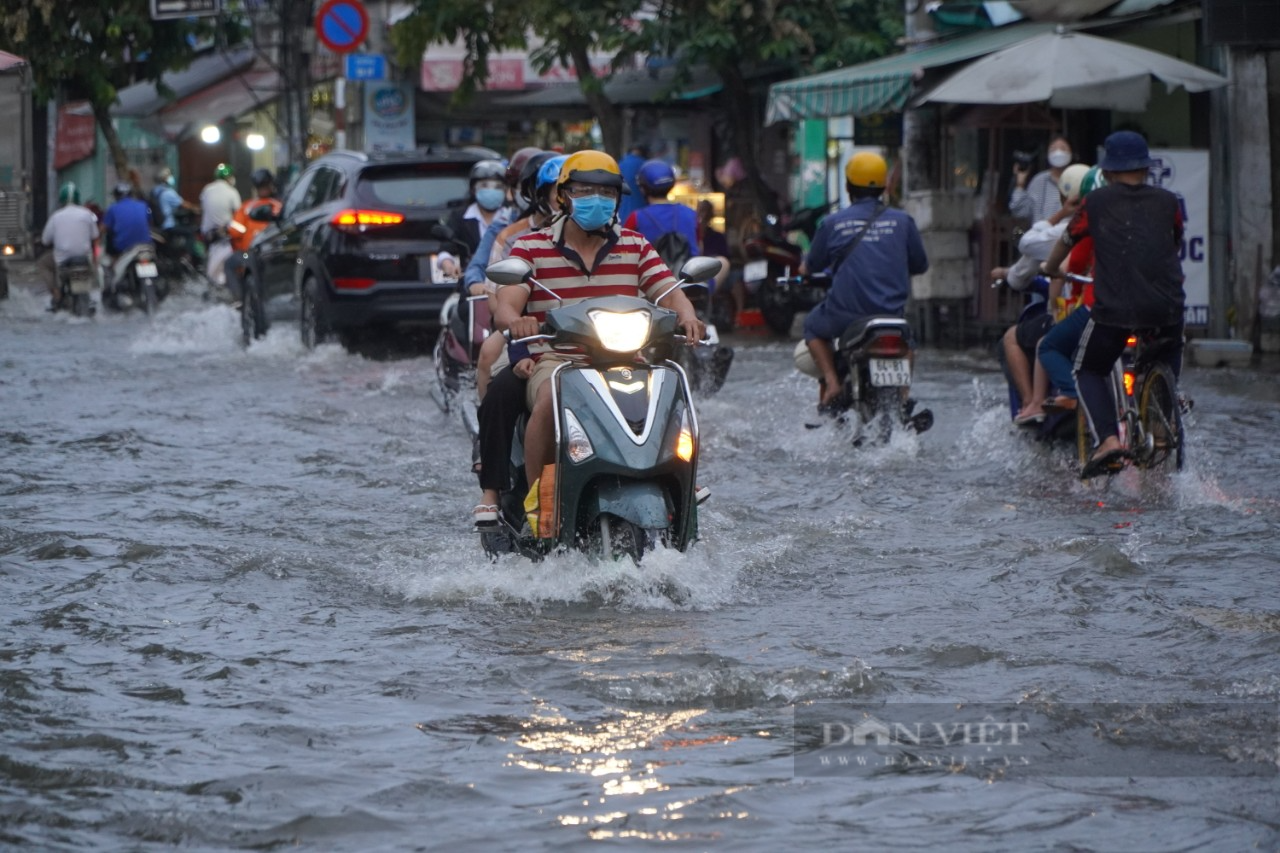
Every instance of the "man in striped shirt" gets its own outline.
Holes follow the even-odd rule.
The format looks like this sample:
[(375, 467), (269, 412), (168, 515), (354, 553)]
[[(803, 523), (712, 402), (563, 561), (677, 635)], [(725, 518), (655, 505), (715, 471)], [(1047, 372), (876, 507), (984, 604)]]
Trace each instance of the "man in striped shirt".
[[(623, 190), (622, 176), (613, 158), (599, 151), (583, 151), (570, 156), (565, 162), (556, 188), (561, 209), (566, 215), (551, 226), (521, 237), (510, 254), (533, 265), (533, 277), (560, 297), (566, 305), (592, 298), (616, 295), (641, 296), (653, 301), (675, 283), (672, 274), (643, 235), (617, 227), (617, 204)], [(568, 358), (542, 344), (529, 347), (536, 360), (528, 376), (525, 401), (531, 411), (525, 434), (526, 471), (530, 485), (540, 476), (543, 466), (553, 461), (554, 433), (550, 391), (547, 382), (557, 365)], [(499, 288), (495, 325), (515, 339), (538, 334), (547, 311), (561, 304), (546, 293), (525, 283)], [(481, 408), (481, 473), (482, 501), (475, 511), (476, 524), (497, 523), (498, 492), (507, 486), (503, 447), (485, 430), (486, 412)], [(705, 329), (683, 291), (675, 289), (657, 303), (674, 311), (691, 342), (702, 339)], [(484, 403), (487, 408), (498, 386), (496, 376)]]

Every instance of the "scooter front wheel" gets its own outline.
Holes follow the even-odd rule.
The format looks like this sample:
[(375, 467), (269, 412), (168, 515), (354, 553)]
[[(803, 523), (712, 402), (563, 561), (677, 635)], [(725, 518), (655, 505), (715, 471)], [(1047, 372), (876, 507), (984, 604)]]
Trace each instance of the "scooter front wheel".
[(598, 538), (593, 537), (592, 550), (606, 560), (616, 561), (628, 556), (638, 566), (645, 552), (653, 549), (653, 543), (647, 531), (639, 525), (617, 516), (605, 513), (600, 516)]

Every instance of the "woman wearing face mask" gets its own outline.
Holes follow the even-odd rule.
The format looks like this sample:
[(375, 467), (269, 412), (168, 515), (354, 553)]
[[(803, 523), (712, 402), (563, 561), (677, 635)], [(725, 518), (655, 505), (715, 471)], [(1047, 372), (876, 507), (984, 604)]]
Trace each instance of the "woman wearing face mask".
[[(469, 247), (469, 255), (474, 255), (482, 236), (497, 213), (507, 203), (507, 189), (505, 181), (506, 167), (498, 160), (481, 160), (474, 164), (470, 173), (470, 188), (472, 203), (462, 211), (455, 211), (448, 223), (455, 236)], [(454, 259), (446, 253), (441, 253), (441, 264)]]
[(1048, 151), (1049, 168), (1029, 178), (1030, 170), (1016, 163), (1014, 167), (1014, 185), (1009, 202), (1010, 213), (1014, 216), (1034, 223), (1049, 218), (1061, 208), (1061, 199), (1058, 187), (1058, 181), (1063, 171), (1072, 161), (1072, 148), (1064, 137), (1057, 135), (1051, 140)]

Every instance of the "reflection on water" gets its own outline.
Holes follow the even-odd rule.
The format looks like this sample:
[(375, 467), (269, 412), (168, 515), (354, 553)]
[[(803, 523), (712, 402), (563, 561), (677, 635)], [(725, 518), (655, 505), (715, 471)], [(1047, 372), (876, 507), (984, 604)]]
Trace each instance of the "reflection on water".
[[(790, 346), (761, 340), (740, 350), (725, 390), (702, 404), (702, 478), (715, 492), (701, 519), (705, 538), (687, 554), (659, 551), (638, 568), (565, 554), (540, 562), (485, 559), (466, 521), (478, 493), (462, 429), (433, 404), (429, 357), (378, 360), (328, 344), (308, 353), (285, 325), (243, 350), (232, 310), (180, 294), (151, 321), (128, 314), (72, 324), (21, 292), (0, 307), (1, 368), (0, 565), (8, 610), (0, 631), (0, 705), (7, 741), (0, 763), (0, 839), (34, 849), (275, 849), (558, 848), (624, 838), (739, 849), (937, 847), (961, 849), (1276, 849), (1274, 779), (1218, 776), (1005, 778), (927, 767), (882, 772), (869, 780), (797, 776), (792, 720), (820, 704), (985, 703), (1017, 710), (1125, 703), (1174, 708), (1234, 698), (1273, 708), (1280, 691), (1276, 529), (1280, 384), (1273, 373), (1188, 371), (1186, 383), (1196, 401), (1187, 471), (1164, 479), (1134, 472), (1086, 485), (1076, 480), (1071, 449), (1028, 442), (1009, 425), (1004, 386), (985, 354), (921, 352), (914, 395), (939, 416), (931, 432), (855, 451), (840, 429), (804, 429), (813, 385), (790, 370)], [(1193, 768), (1277, 765), (1261, 714), (1220, 732), (1163, 729), (1155, 711), (1098, 729), (1046, 712), (1064, 738), (1045, 752), (1096, 757), (1100, 738), (1154, 758), (1185, 757)]]

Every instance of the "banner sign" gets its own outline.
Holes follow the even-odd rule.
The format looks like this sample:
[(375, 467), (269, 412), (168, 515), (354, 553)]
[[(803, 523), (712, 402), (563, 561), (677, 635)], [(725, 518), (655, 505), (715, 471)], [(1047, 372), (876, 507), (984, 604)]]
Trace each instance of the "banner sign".
[(95, 151), (97, 130), (95, 119), (88, 107), (88, 102), (75, 102), (63, 105), (58, 109), (54, 158), (54, 169), (60, 169), (89, 157)]
[(411, 87), (407, 84), (391, 83), (379, 84), (369, 83), (364, 86), (364, 135), (366, 151), (407, 151), (416, 148), (414, 97)]
[(1209, 322), (1209, 217), (1210, 183), (1209, 152), (1200, 150), (1152, 149), (1151, 156), (1157, 162), (1150, 170), (1147, 182), (1173, 192), (1179, 197), (1184, 224), (1184, 235), (1180, 255), (1185, 281), (1185, 323), (1189, 326), (1207, 326)]

